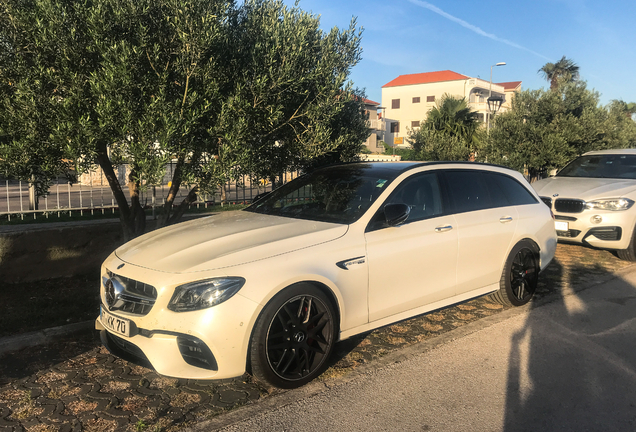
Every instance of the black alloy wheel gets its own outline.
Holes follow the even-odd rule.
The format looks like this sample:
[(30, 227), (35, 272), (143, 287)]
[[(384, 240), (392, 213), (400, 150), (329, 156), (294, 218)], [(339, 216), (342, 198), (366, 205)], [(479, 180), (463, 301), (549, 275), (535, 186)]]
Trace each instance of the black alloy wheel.
[(509, 306), (520, 306), (529, 302), (535, 293), (538, 283), (539, 269), (538, 253), (535, 245), (526, 240), (520, 242), (514, 247), (510, 253), (503, 270), (500, 282), (500, 289), (491, 295), (492, 299), (502, 304)]
[(538, 279), (538, 275), (536, 261), (533, 251), (527, 248), (523, 248), (517, 252), (513, 260), (510, 275), (510, 284), (512, 293), (517, 301), (524, 304), (532, 297), (536, 289)]
[(265, 308), (256, 325), (252, 339), (251, 354), (252, 373), (258, 378), (277, 387), (286, 388), (293, 388), (301, 386), (310, 381), (321, 373), (333, 348), (336, 336), (336, 322), (333, 306), (323, 293), (312, 285), (300, 284), (291, 287), (277, 295)]

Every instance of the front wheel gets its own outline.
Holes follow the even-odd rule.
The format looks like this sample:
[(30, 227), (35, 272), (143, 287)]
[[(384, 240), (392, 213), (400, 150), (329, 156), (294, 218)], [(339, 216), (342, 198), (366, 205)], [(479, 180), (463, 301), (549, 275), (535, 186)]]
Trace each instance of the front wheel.
[(523, 240), (516, 245), (511, 251), (506, 261), (500, 281), (500, 289), (490, 296), (493, 300), (507, 306), (520, 306), (529, 302), (536, 290), (538, 283), (538, 276), (540, 268), (536, 246), (527, 240)]
[(633, 232), (632, 237), (627, 249), (621, 250), (616, 251), (619, 258), (623, 260), (632, 262), (636, 261), (636, 226)]
[(296, 284), (277, 294), (266, 306), (257, 321), (251, 338), (250, 359), (252, 373), (258, 379), (280, 388), (294, 388), (299, 387), (314, 379), (322, 372), (335, 343), (337, 327), (337, 320), (334, 308), (330, 301), (322, 291), (310, 284)]

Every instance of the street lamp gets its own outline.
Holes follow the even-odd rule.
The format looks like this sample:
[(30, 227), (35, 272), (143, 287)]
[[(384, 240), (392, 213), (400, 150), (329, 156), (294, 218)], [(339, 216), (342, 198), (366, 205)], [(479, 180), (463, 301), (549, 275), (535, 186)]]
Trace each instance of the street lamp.
[(500, 66), (504, 66), (507, 64), (504, 62), (499, 62), (494, 65), (491, 65), (490, 70), (490, 82), (489, 89), (488, 108), (489, 110), (487, 123), (487, 127), (488, 133), (490, 128), (490, 117), (493, 112), (492, 108), (494, 108), (495, 114), (503, 102), (503, 98), (499, 97), (492, 97), (492, 73), (493, 67)]

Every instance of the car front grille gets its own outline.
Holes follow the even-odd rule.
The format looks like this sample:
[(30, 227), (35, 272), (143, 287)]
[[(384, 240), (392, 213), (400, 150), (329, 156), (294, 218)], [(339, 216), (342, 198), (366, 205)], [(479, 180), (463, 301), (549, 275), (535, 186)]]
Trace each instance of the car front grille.
[(557, 212), (570, 213), (581, 213), (585, 208), (585, 202), (581, 200), (565, 199), (557, 199), (555, 202), (555, 209)]
[(571, 222), (577, 221), (577, 218), (575, 217), (565, 216), (559, 215), (555, 215), (555, 219), (558, 220), (569, 221), (573, 221)]
[(157, 296), (157, 291), (153, 286), (109, 272), (103, 278), (103, 284), (105, 292), (105, 297), (109, 310), (114, 311), (121, 311), (136, 315), (143, 316), (149, 313), (155, 303)]
[(559, 237), (574, 238), (578, 236), (581, 232), (580, 230), (576, 230), (570, 229), (572, 230), (564, 231), (556, 231), (557, 236)]
[(540, 197), (540, 198), (550, 209), (552, 206), (552, 199), (549, 197)]

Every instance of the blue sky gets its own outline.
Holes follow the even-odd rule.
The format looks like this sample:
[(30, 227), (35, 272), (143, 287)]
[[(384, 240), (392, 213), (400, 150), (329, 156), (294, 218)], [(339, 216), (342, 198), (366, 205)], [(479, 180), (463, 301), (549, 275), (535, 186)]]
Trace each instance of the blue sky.
[[(352, 71), (351, 79), (357, 87), (365, 89), (369, 99), (381, 102), (381, 87), (399, 75), (444, 70), (449, 70), (469, 76), (490, 80), (490, 66), (498, 62), (507, 62), (506, 66), (493, 68), (493, 82), (522, 81), (522, 89), (548, 88), (548, 84), (537, 71), (546, 63), (557, 61), (564, 55), (579, 64), (581, 77), (590, 88), (599, 92), (603, 105), (615, 98), (636, 103), (636, 0), (589, 1), (585, 0), (492, 0), (488, 1), (356, 0), (299, 0), (299, 8), (320, 16), (322, 29), (328, 30), (333, 27), (347, 28), (352, 17), (356, 17), (358, 26), (364, 29), (362, 39), (363, 59)], [(286, 4), (294, 6), (295, 0), (285, 0)]]

